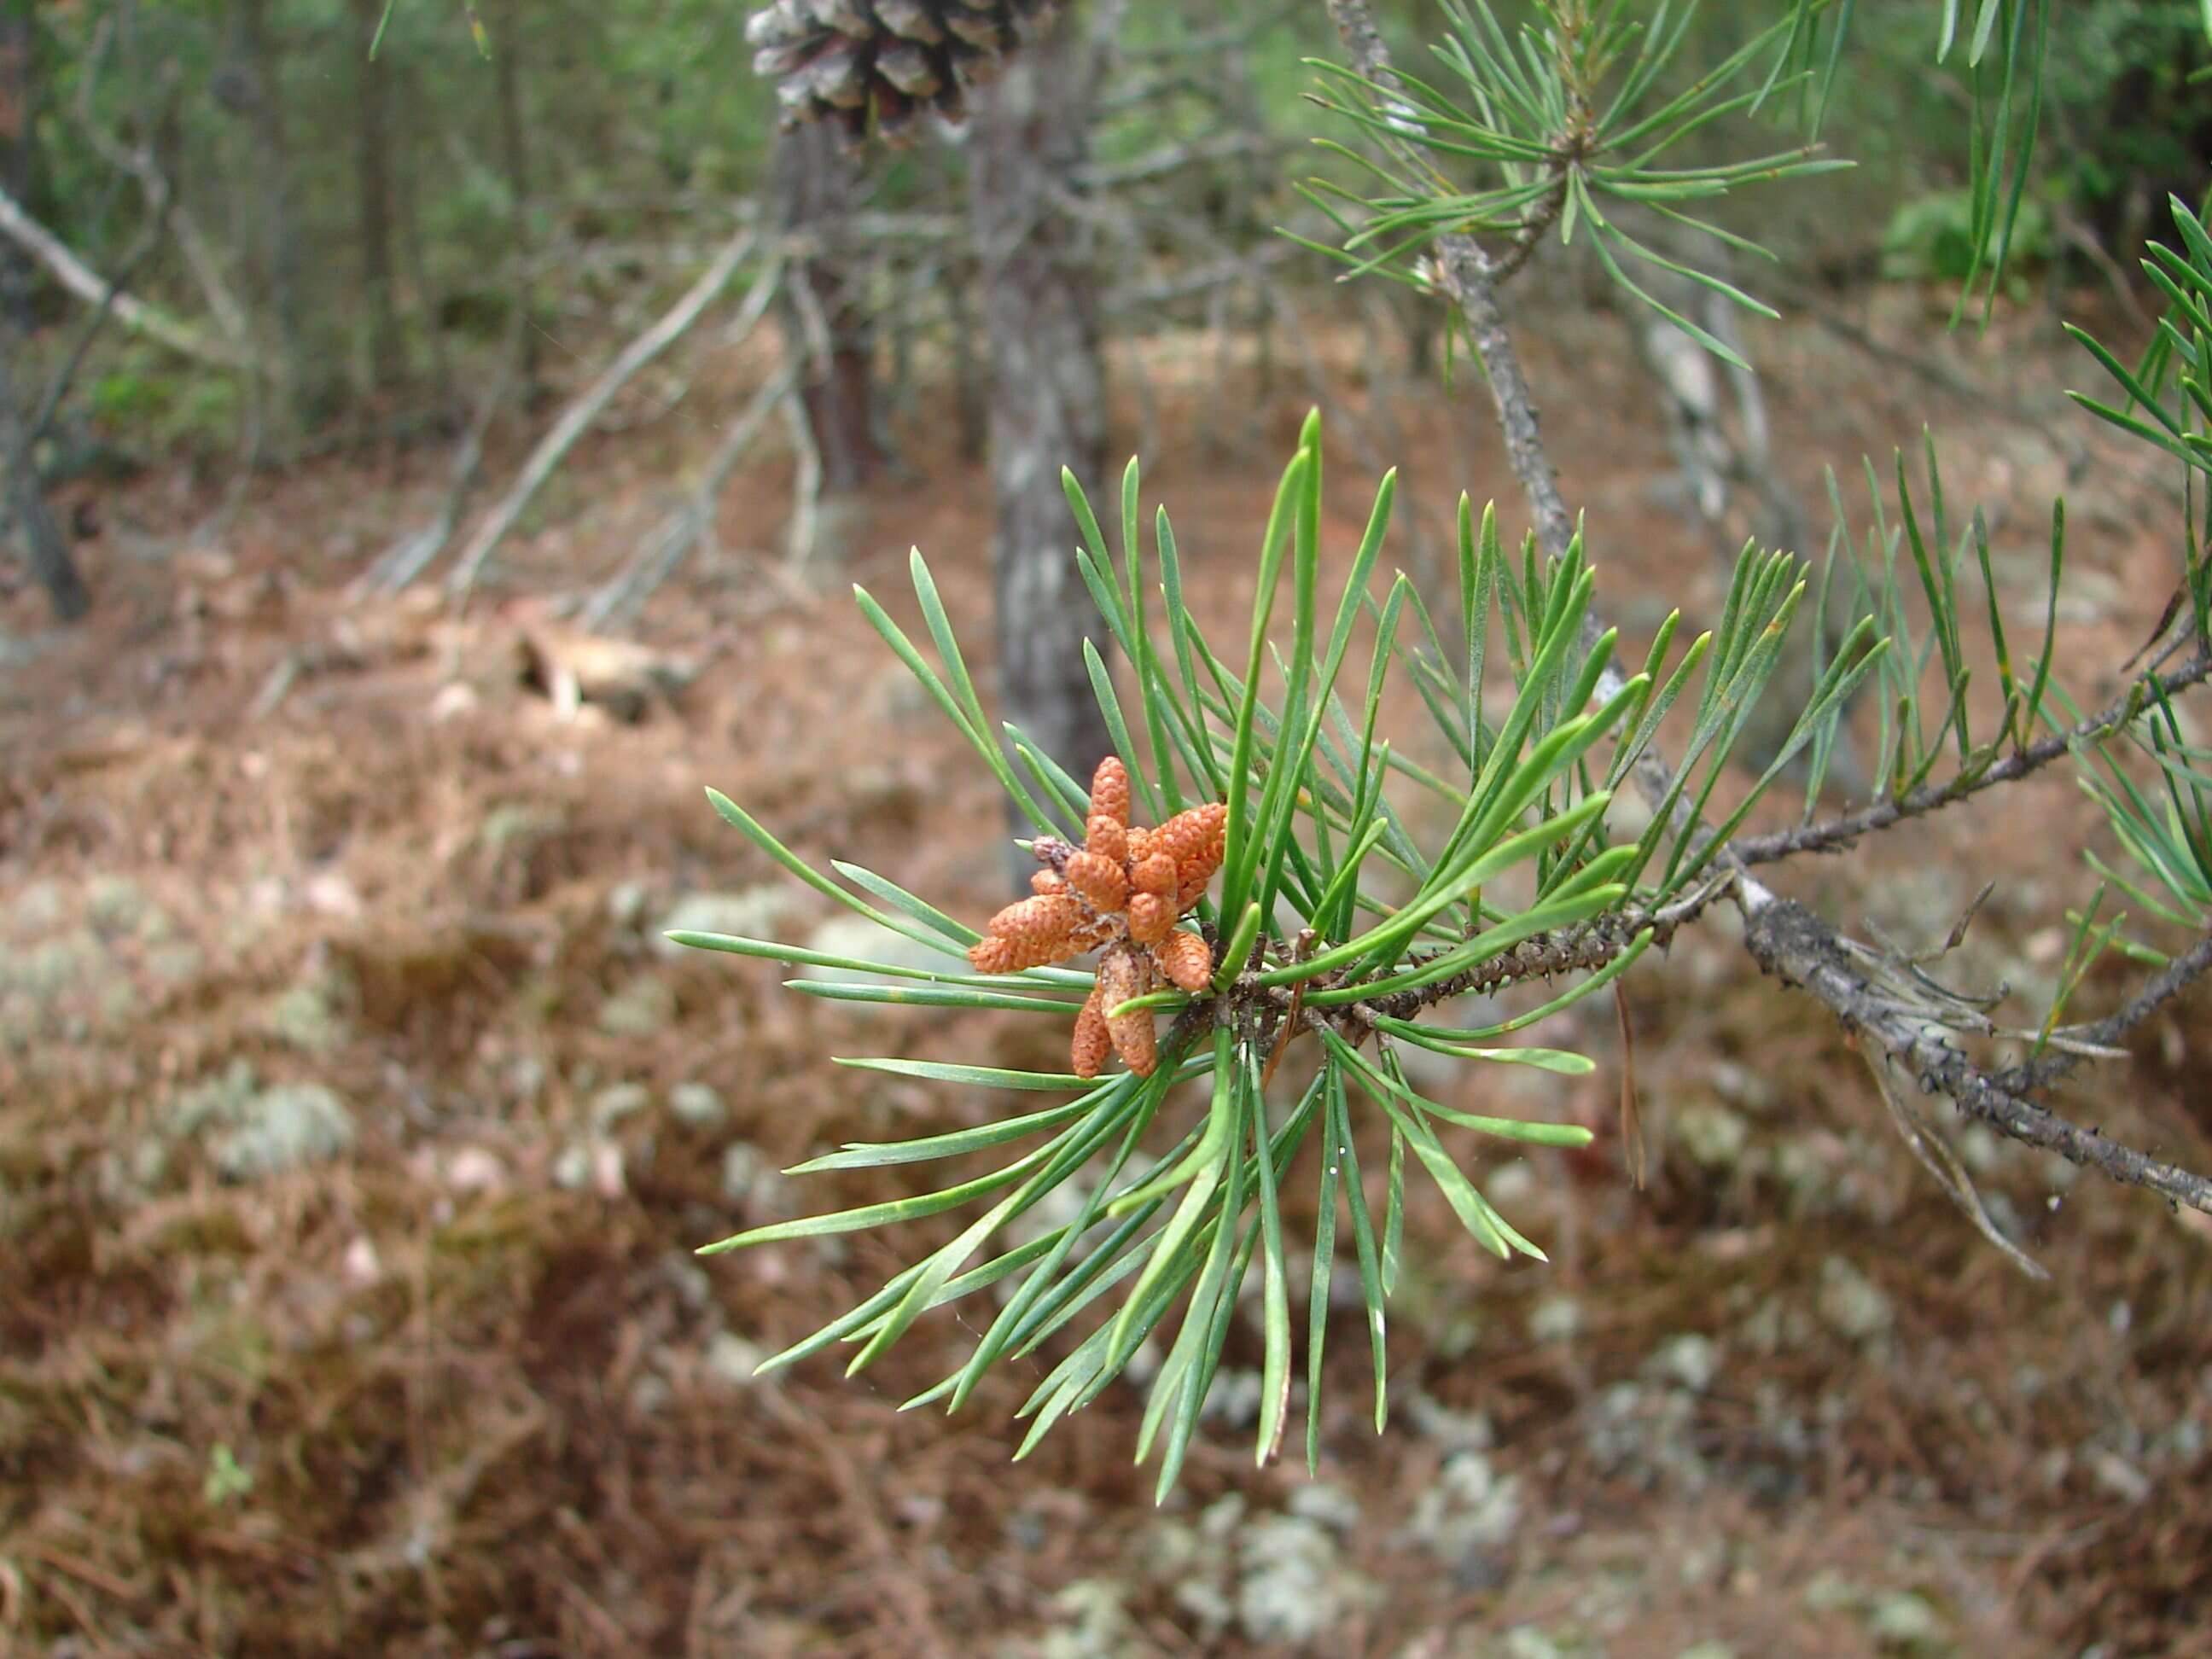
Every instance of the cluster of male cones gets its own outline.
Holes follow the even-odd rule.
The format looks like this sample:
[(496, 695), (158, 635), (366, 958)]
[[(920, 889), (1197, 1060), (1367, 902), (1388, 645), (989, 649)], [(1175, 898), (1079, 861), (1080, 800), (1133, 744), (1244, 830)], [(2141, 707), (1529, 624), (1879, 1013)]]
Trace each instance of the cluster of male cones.
[(1079, 849), (1055, 837), (1040, 838), (1032, 848), (1043, 867), (1031, 879), (1036, 896), (1010, 905), (994, 915), (968, 957), (979, 973), (1006, 973), (1063, 962), (1090, 950), (1102, 949), (1095, 984), (1077, 1019), (1071, 1050), (1072, 1068), (1080, 1078), (1096, 1077), (1111, 1051), (1139, 1075), (1150, 1075), (1158, 1061), (1153, 1013), (1147, 1008), (1110, 1018), (1110, 1011), (1168, 982), (1194, 994), (1209, 983), (1214, 967), (1206, 940), (1175, 925), (1198, 902), (1224, 857), (1226, 808), (1217, 801), (1189, 809), (1151, 829), (1128, 824), (1131, 797), (1127, 772), (1119, 757), (1108, 756), (1094, 775), (1085, 845)]

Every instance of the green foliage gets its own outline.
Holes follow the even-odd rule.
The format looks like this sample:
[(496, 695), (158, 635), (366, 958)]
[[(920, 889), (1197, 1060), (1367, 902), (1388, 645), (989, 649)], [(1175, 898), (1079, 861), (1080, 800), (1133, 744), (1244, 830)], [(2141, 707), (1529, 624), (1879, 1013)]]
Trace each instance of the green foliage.
[[(1747, 254), (1766, 251), (1716, 216), (1691, 216), (1686, 205), (1714, 204), (1743, 185), (1844, 165), (1814, 154), (1832, 106), (1863, 97), (1851, 76), (1871, 72), (1894, 82), (1949, 77), (1971, 105), (1962, 188), (1914, 191), (1892, 220), (1882, 252), (1889, 271), (1956, 283), (1961, 313), (1978, 295), (1984, 320), (2008, 270), (2052, 252), (2051, 197), (2108, 198), (2122, 179), (2198, 177), (2212, 128), (2188, 87), (2212, 27), (2196, 0), (2111, 0), (2085, 7), (2088, 51), (2052, 53), (2055, 0), (1944, 0), (1922, 12), (1930, 34), (1901, 46), (1907, 21), (1844, 0), (1797, 0), (1781, 9), (1753, 8), (1735, 39), (1687, 3), (1638, 15), (1621, 0), (1533, 0), (1510, 22), (1486, 0), (1443, 0), (1449, 31), (1433, 50), (1437, 70), (1400, 68), (1395, 88), (1373, 86), (1349, 70), (1323, 63), (1322, 104), (1357, 123), (1373, 146), (1362, 158), (1381, 185), (1361, 192), (1317, 184), (1308, 193), (1336, 220), (1340, 255), (1356, 270), (1382, 269), (1418, 281), (1411, 262), (1442, 231), (1504, 240), (1493, 254), (1510, 268), (1555, 223), (1563, 243), (1585, 226), (1605, 275), (1638, 301), (1666, 309), (1634, 276), (1638, 264), (1660, 265), (1770, 316), (1771, 311), (1698, 263), (1660, 251), (1625, 223), (1624, 206)], [(1889, 135), (1869, 134), (1901, 174), (1942, 156), (1896, 134), (1931, 131), (1942, 102), (1915, 93), (1891, 112)], [(1747, 132), (1720, 146), (1715, 136), (1757, 115), (1796, 122), (1807, 143), (1765, 154)], [(2055, 175), (2033, 186), (2049, 104), (2074, 140)], [(1665, 313), (1720, 356), (1734, 354), (1673, 311)]]
[(2077, 325), (2064, 324), (2067, 332), (2092, 353), (2127, 395), (2124, 404), (2118, 408), (2075, 391), (2069, 395), (2100, 417), (2156, 446), (2197, 471), (2212, 475), (2212, 233), (2186, 202), (2176, 197), (2169, 203), (2177, 233), (2175, 246), (2154, 241), (2147, 246), (2142, 269), (2171, 304), (2143, 363), (2130, 370), (2113, 352)]
[(140, 345), (125, 350), (113, 368), (96, 377), (88, 386), (88, 411), (97, 429), (117, 434), (127, 434), (134, 443), (190, 453), (213, 453), (234, 441), (240, 426), (244, 392), (237, 382), (180, 373), (173, 358)]
[[(2105, 883), (2132, 898), (2142, 915), (2189, 930), (2212, 925), (2212, 751), (2189, 738), (2172, 695), (2154, 673), (2144, 673), (2116, 708), (2094, 715), (2081, 708), (2055, 670), (2057, 602), (2065, 566), (2066, 518), (2063, 499), (2053, 503), (2049, 540), (2048, 592), (2039, 641), (2033, 656), (2016, 661), (1997, 599), (1987, 524), (1978, 510), (1952, 535), (1935, 443), (1924, 439), (1924, 513), (1901, 453), (1893, 459), (1893, 499), (1869, 463), (1865, 477), (1874, 515), (1860, 554), (1852, 545), (1833, 473), (1828, 482), (1834, 517), (1824, 598), (1844, 572), (1852, 611), (1885, 644), (1874, 681), (1880, 733), (1873, 801), (1897, 803), (1969, 793), (2046, 732), (2063, 737), (2082, 788), (2102, 808), (2126, 868), (2088, 851), (2087, 860)], [(2123, 933), (2123, 915), (2094, 927), (2105, 888), (2086, 912), (2079, 913), (2058, 994), (2039, 1028), (2046, 1041), (2073, 990), (2103, 950), (2115, 945), (2145, 960), (2163, 961), (2156, 947)], [(2000, 702), (1989, 726), (1975, 722), (1969, 692), (1973, 682), (1961, 577), (1970, 554), (1986, 599), (1985, 630)], [(2182, 645), (2212, 639), (2212, 560), (2185, 514), (2189, 571), (2166, 621), (2185, 611), (2190, 622)], [(2166, 435), (2081, 398), (2087, 405), (2166, 448)], [(1826, 760), (1818, 749), (1805, 813), (1810, 823)], [(1955, 763), (1936, 778), (1948, 753)]]
[[(1286, 1432), (1292, 1350), (1290, 1265), (1280, 1194), (1304, 1143), (1316, 1140), (1322, 1205), (1307, 1293), (1308, 1456), (1316, 1455), (1328, 1281), (1341, 1252), (1358, 1276), (1374, 1350), (1377, 1426), (1386, 1410), (1381, 1330), (1397, 1268), (1408, 1154), (1477, 1242), (1501, 1256), (1542, 1254), (1485, 1198), (1462, 1133), (1508, 1144), (1584, 1145), (1579, 1126), (1468, 1114), (1417, 1091), (1400, 1056), (1406, 1043), (1479, 1062), (1585, 1073), (1586, 1057), (1498, 1042), (1516, 1028), (1604, 988), (1650, 945), (1673, 902), (1698, 902), (1714, 843), (1668, 809), (1631, 839), (1609, 833), (1613, 795), (1678, 700), (1697, 686), (1679, 797), (1703, 814), (1808, 587), (1796, 560), (1746, 550), (1719, 628), (1674, 656), (1671, 619), (1639, 673), (1608, 678), (1616, 639), (1586, 627), (1596, 579), (1577, 544), (1557, 562), (1502, 545), (1494, 511), (1460, 514), (1458, 616), (1450, 644), (1408, 579), (1376, 580), (1395, 488), (1385, 477), (1341, 592), (1325, 604), (1320, 586), (1322, 458), (1318, 420), (1310, 418), (1261, 538), (1251, 626), (1232, 666), (1183, 606), (1175, 533), (1163, 508), (1146, 548), (1135, 463), (1125, 476), (1115, 554), (1087, 501), (1072, 488), (1082, 574), (1128, 667), (1130, 704), (1094, 654), (1093, 680), (1142, 804), (1157, 811), (1225, 798), (1229, 819), (1219, 894), (1201, 910), (1220, 969), (1210, 991), (1156, 998), (1174, 1020), (1157, 1071), (1085, 1084), (1064, 1075), (884, 1059), (846, 1062), (962, 1085), (1070, 1093), (1065, 1104), (900, 1146), (853, 1145), (805, 1169), (866, 1167), (976, 1152), (1047, 1137), (1000, 1167), (925, 1194), (757, 1228), (707, 1248), (714, 1251), (908, 1221), (989, 1199), (983, 1214), (840, 1319), (768, 1362), (779, 1366), (845, 1341), (856, 1370), (878, 1358), (925, 1311), (1020, 1276), (964, 1367), (909, 1403), (963, 1404), (988, 1366), (1027, 1354), (1116, 1293), (1030, 1397), (1029, 1447), (1064, 1414), (1095, 1398), (1182, 1306), (1165, 1361), (1152, 1378), (1139, 1451), (1161, 1450), (1160, 1492), (1176, 1480), (1246, 1275), (1260, 1271), (1266, 1360), (1257, 1455), (1273, 1456)], [(906, 981), (789, 981), (805, 994), (1024, 1014), (1071, 1024), (1091, 975), (1063, 969), (985, 977), (965, 970), (975, 932), (871, 871), (837, 864), (842, 883), (809, 867), (739, 805), (714, 795), (719, 812), (794, 878), (946, 959), (941, 969), (832, 958), (772, 941), (684, 933), (683, 944)], [(862, 611), (1042, 834), (1082, 819), (1082, 793), (1012, 728), (991, 724), (919, 553), (911, 568), (934, 660), (864, 591)], [(1427, 1012), (1468, 987), (1536, 975), (1571, 981), (1540, 1008), (1474, 1030), (1435, 1024)], [(1396, 753), (1379, 726), (1392, 674), (1411, 676), (1450, 766), (1434, 771)], [(1881, 653), (1869, 625), (1853, 635), (1824, 676), (1791, 744), (1812, 741)], [(1013, 1243), (1007, 1230), (1063, 1184), (1073, 1218)], [(1359, 1143), (1388, 1142), (1385, 1200), (1379, 1227), (1360, 1177)], [(1398, 798), (1413, 788), (1442, 804), (1449, 830), (1417, 841)], [(1772, 769), (1739, 800), (1725, 834), (1776, 775)], [(1488, 685), (1502, 662), (1514, 689), (1500, 700)], [(1365, 673), (1346, 672), (1364, 635)]]
[[(1975, 206), (1971, 191), (1930, 191), (1899, 204), (1881, 239), (1881, 269), (1885, 278), (1963, 285), (1998, 258), (1997, 226), (1981, 226), (1979, 244), (1976, 242)], [(2050, 212), (2033, 198), (2024, 200), (2013, 229), (2008, 257), (2013, 271), (2047, 261), (2054, 246)]]
[(2212, 24), (2200, 0), (2081, 0), (2067, 8), (2064, 49), (2048, 63), (2046, 100), (2064, 143), (2046, 157), (2053, 186), (2102, 226), (2121, 229), (2130, 195), (2142, 185), (2157, 192), (2197, 188), (2212, 142), (2212, 113), (2194, 81), (2212, 67)]
[[(1451, 33), (1435, 48), (1441, 71), (1431, 80), (1401, 70), (1395, 88), (1378, 85), (1332, 63), (1316, 63), (1325, 82), (1320, 102), (1352, 121), (1373, 143), (1357, 155), (1382, 186), (1370, 196), (1318, 185), (1305, 191), (1341, 231), (1340, 255), (1356, 273), (1381, 270), (1419, 283), (1413, 263), (1443, 232), (1506, 236), (1522, 253), (1555, 222), (1563, 245), (1584, 228), (1608, 278), (1729, 362), (1741, 360), (1716, 337), (1669, 308), (1632, 276), (1624, 259), (1673, 271), (1765, 316), (1778, 313), (1720, 277), (1668, 257), (1631, 233), (1617, 215), (1631, 205), (1680, 228), (1765, 258), (1767, 250), (1686, 210), (1722, 198), (1739, 185), (1833, 171), (1850, 163), (1818, 155), (1811, 144), (1704, 165), (1680, 165), (1676, 152), (1717, 121), (1744, 117), (1773, 91), (1807, 81), (1810, 72), (1761, 74), (1760, 64), (1790, 47), (1798, 23), (1788, 15), (1753, 35), (1686, 85), (1673, 75), (1697, 7), (1660, 5), (1649, 19), (1632, 15), (1625, 0), (1566, 0), (1538, 4), (1510, 31), (1485, 0), (1444, 0)], [(1437, 155), (1464, 169), (1453, 178), (1437, 172)]]

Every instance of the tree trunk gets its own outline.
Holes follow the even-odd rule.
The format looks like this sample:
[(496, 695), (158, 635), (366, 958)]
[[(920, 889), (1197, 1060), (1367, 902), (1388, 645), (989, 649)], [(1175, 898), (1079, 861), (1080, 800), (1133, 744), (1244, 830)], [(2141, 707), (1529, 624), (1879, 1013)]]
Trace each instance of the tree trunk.
[(401, 64), (394, 70), (401, 148), (393, 176), (398, 236), (417, 312), (428, 320), (425, 331), (430, 367), (433, 406), (439, 428), (459, 429), (459, 404), (453, 395), (441, 319), (441, 296), (434, 286), (420, 211), (420, 177), (415, 135), (425, 129), (427, 123), (418, 69)]
[(404, 370), (394, 295), (388, 65), (368, 54), (384, 11), (384, 0), (352, 0), (356, 101), (356, 201), (363, 298), (368, 323), (371, 378), (375, 391), (389, 391), (402, 382)]
[[(254, 158), (246, 216), (252, 226), (250, 266), (258, 301), (274, 328), (271, 379), (279, 421), (288, 425), (300, 417), (303, 397), (299, 378), (304, 367), (300, 264), (291, 228), (290, 148), (274, 47), (269, 32), (268, 0), (238, 0), (236, 22), (242, 71), (243, 108)], [(316, 401), (312, 391), (304, 401)]]
[(493, 62), (501, 160), (510, 198), (510, 256), (514, 266), (514, 290), (510, 301), (522, 314), (520, 370), (523, 407), (533, 410), (543, 399), (541, 337), (534, 319), (535, 285), (532, 268), (535, 250), (531, 222), (532, 190), (521, 85), (521, 54), (530, 33), (519, 0), (507, 0), (500, 15)]
[[(40, 167), (36, 122), (40, 86), (33, 0), (0, 0), (0, 188), (35, 214), (40, 210), (38, 197)], [(35, 269), (27, 254), (12, 245), (0, 246), (0, 322), (27, 331), (33, 322), (31, 296), (35, 284)]]
[(35, 389), (14, 385), (13, 362), (18, 346), (14, 328), (0, 322), (0, 470), (3, 470), (7, 506), (26, 543), (31, 570), (46, 592), (57, 621), (75, 622), (88, 611), (92, 599), (75, 567), (70, 543), (45, 501), (25, 421), (26, 400), (37, 396)]
[(791, 263), (786, 271), (779, 312), (787, 352), (810, 363), (800, 392), (811, 431), (822, 456), (822, 487), (832, 495), (858, 490), (881, 471), (886, 461), (872, 428), (875, 407), (874, 352), (868, 319), (856, 296), (837, 238), (840, 222), (853, 208), (856, 182), (854, 167), (832, 134), (817, 123), (783, 133), (776, 141), (770, 185), (776, 222), (784, 232), (817, 235), (830, 244), (825, 251)]
[(1073, 561), (1076, 534), (1060, 484), (1061, 467), (1070, 468), (1094, 501), (1098, 500), (1106, 441), (1096, 273), (1082, 226), (1062, 207), (1085, 150), (1089, 88), (1083, 85), (1081, 38), (1069, 19), (1048, 39), (1013, 57), (1004, 76), (975, 99), (970, 179), (989, 371), (989, 463), (996, 518), (993, 551), (1002, 713), (1075, 777), (1085, 779), (1112, 743), (1091, 690), (1081, 647), (1087, 635), (1106, 650), (1108, 637)]

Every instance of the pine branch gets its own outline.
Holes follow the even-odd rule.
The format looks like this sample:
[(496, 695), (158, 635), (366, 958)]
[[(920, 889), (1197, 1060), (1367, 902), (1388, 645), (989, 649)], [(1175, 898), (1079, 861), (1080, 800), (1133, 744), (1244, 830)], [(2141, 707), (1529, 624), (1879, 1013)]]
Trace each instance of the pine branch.
[[(2054, 1054), (2027, 1075), (2014, 1072), (1993, 1077), (1978, 1068), (1954, 1042), (1933, 1010), (1901, 1002), (1878, 988), (1861, 971), (1827, 924), (1794, 901), (1777, 899), (1749, 915), (1745, 945), (1763, 969), (1814, 995), (1833, 1011), (1845, 1029), (1873, 1042), (1927, 1094), (1942, 1096), (2006, 1135), (2127, 1184), (2140, 1186), (2206, 1213), (2212, 1213), (2212, 1180), (2147, 1156), (2093, 1129), (2082, 1128), (2028, 1099), (2024, 1092), (2071, 1066), (2074, 1056)], [(2189, 955), (2195, 966), (2177, 975), (2170, 968), (2156, 1000), (2121, 1012), (2139, 1021), (2212, 963), (2212, 939)]]
[[(1816, 997), (1848, 1030), (1869, 1037), (1928, 1092), (1940, 1093), (2013, 1138), (2052, 1151), (2124, 1183), (2142, 1185), (2212, 1214), (2212, 1182), (2070, 1124), (1990, 1079), (1953, 1044), (1940, 1008), (1907, 1006), (1880, 991), (1854, 967), (1847, 945), (1824, 921), (1756, 880), (1734, 846), (1722, 848), (1717, 860), (1735, 877), (1734, 897), (1747, 919), (1746, 946), (1763, 969)], [(1540, 544), (1554, 559), (1564, 554), (1572, 537), (1572, 524), (1540, 436), (1538, 409), (1497, 298), (1498, 265), (1470, 235), (1444, 231), (1434, 242), (1443, 286), (1459, 307), (1491, 390), (1512, 470), (1530, 501)], [(1360, 75), (1387, 90), (1402, 88), (1366, 0), (1327, 0), (1328, 9)], [(1638, 789), (1656, 807), (1666, 799), (1672, 774), (1654, 743), (1635, 768)], [(1607, 699), (1625, 683), (1610, 666), (1598, 680), (1595, 696)], [(1594, 643), (1605, 628), (1594, 608), (1583, 619), (1583, 638)], [(1401, 127), (1397, 142), (1420, 154), (1418, 133)], [(1677, 803), (1677, 817), (1687, 820), (1687, 808)]]
[[(1738, 840), (1733, 844), (1735, 855), (1747, 866), (1771, 862), (1802, 853), (1834, 851), (1851, 844), (1860, 836), (1951, 806), (1994, 787), (2019, 781), (2068, 755), (2077, 743), (2094, 743), (2117, 732), (2140, 715), (2146, 703), (2140, 681), (2099, 712), (2071, 727), (2024, 747), (1978, 773), (1964, 773), (1940, 785), (1927, 785), (1902, 797), (1879, 802), (1823, 823)], [(2168, 695), (2212, 678), (2212, 653), (2201, 653), (2181, 669), (2157, 677)]]
[[(2182, 993), (2189, 985), (2212, 969), (2212, 931), (2209, 933), (2188, 951), (2172, 958), (2120, 1009), (2100, 1020), (2065, 1030), (2064, 1035), (2084, 1047), (2110, 1047)], [(2041, 1087), (2069, 1073), (2083, 1056), (2077, 1048), (2054, 1049), (2039, 1059), (1999, 1074), (1993, 1081), (2005, 1089), (2019, 1091)]]

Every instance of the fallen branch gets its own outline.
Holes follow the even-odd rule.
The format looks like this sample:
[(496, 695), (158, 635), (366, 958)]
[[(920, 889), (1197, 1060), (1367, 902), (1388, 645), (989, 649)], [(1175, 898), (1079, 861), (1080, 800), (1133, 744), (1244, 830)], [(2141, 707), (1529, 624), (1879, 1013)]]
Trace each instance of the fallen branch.
[(490, 423), (507, 402), (520, 367), (524, 314), (519, 307), (512, 316), (501, 354), (499, 370), (485, 389), (452, 467), (448, 486), (437, 516), (429, 524), (393, 543), (354, 584), (355, 592), (395, 592), (409, 585), (439, 558), (451, 540), (483, 468), (483, 442)]
[(817, 544), (823, 477), (822, 455), (804, 404), (793, 390), (782, 398), (782, 407), (798, 462), (793, 482), (793, 505), (787, 539), (787, 568), (795, 574), (807, 565)]
[[(714, 261), (671, 309), (635, 339), (563, 411), (531, 454), (517, 478), (471, 536), (459, 556), (448, 586), (453, 594), (465, 601), (491, 553), (514, 528), (536, 494), (610, 401), (635, 374), (683, 336), (726, 284), (756, 244), (757, 231), (747, 225), (726, 242)], [(763, 273), (747, 301), (744, 325), (748, 330), (769, 305), (781, 263), (778, 259)]]
[(190, 325), (144, 301), (117, 291), (114, 284), (100, 276), (33, 216), (4, 189), (0, 189), (0, 231), (43, 265), (63, 288), (92, 307), (106, 304), (117, 323), (194, 361), (230, 371), (246, 367), (238, 355), (226, 345), (208, 340)]
[[(222, 276), (220, 262), (187, 206), (177, 199), (171, 181), (148, 144), (129, 145), (100, 125), (94, 113), (94, 94), (115, 35), (115, 15), (112, 13), (99, 22), (80, 70), (73, 112), (76, 122), (95, 152), (118, 171), (126, 173), (137, 182), (152, 215), (167, 222), (225, 341), (243, 356), (246, 352), (250, 330), (246, 313)], [(165, 106), (174, 103), (179, 83), (179, 68), (173, 60), (164, 66), (161, 77)]]
[(803, 364), (790, 362), (758, 391), (726, 434), (696, 489), (684, 504), (668, 514), (624, 568), (594, 591), (578, 615), (583, 626), (594, 632), (633, 618), (652, 595), (680, 567), (692, 548), (709, 533), (721, 490), (738, 462), (769, 416), (784, 404), (794, 388)]

